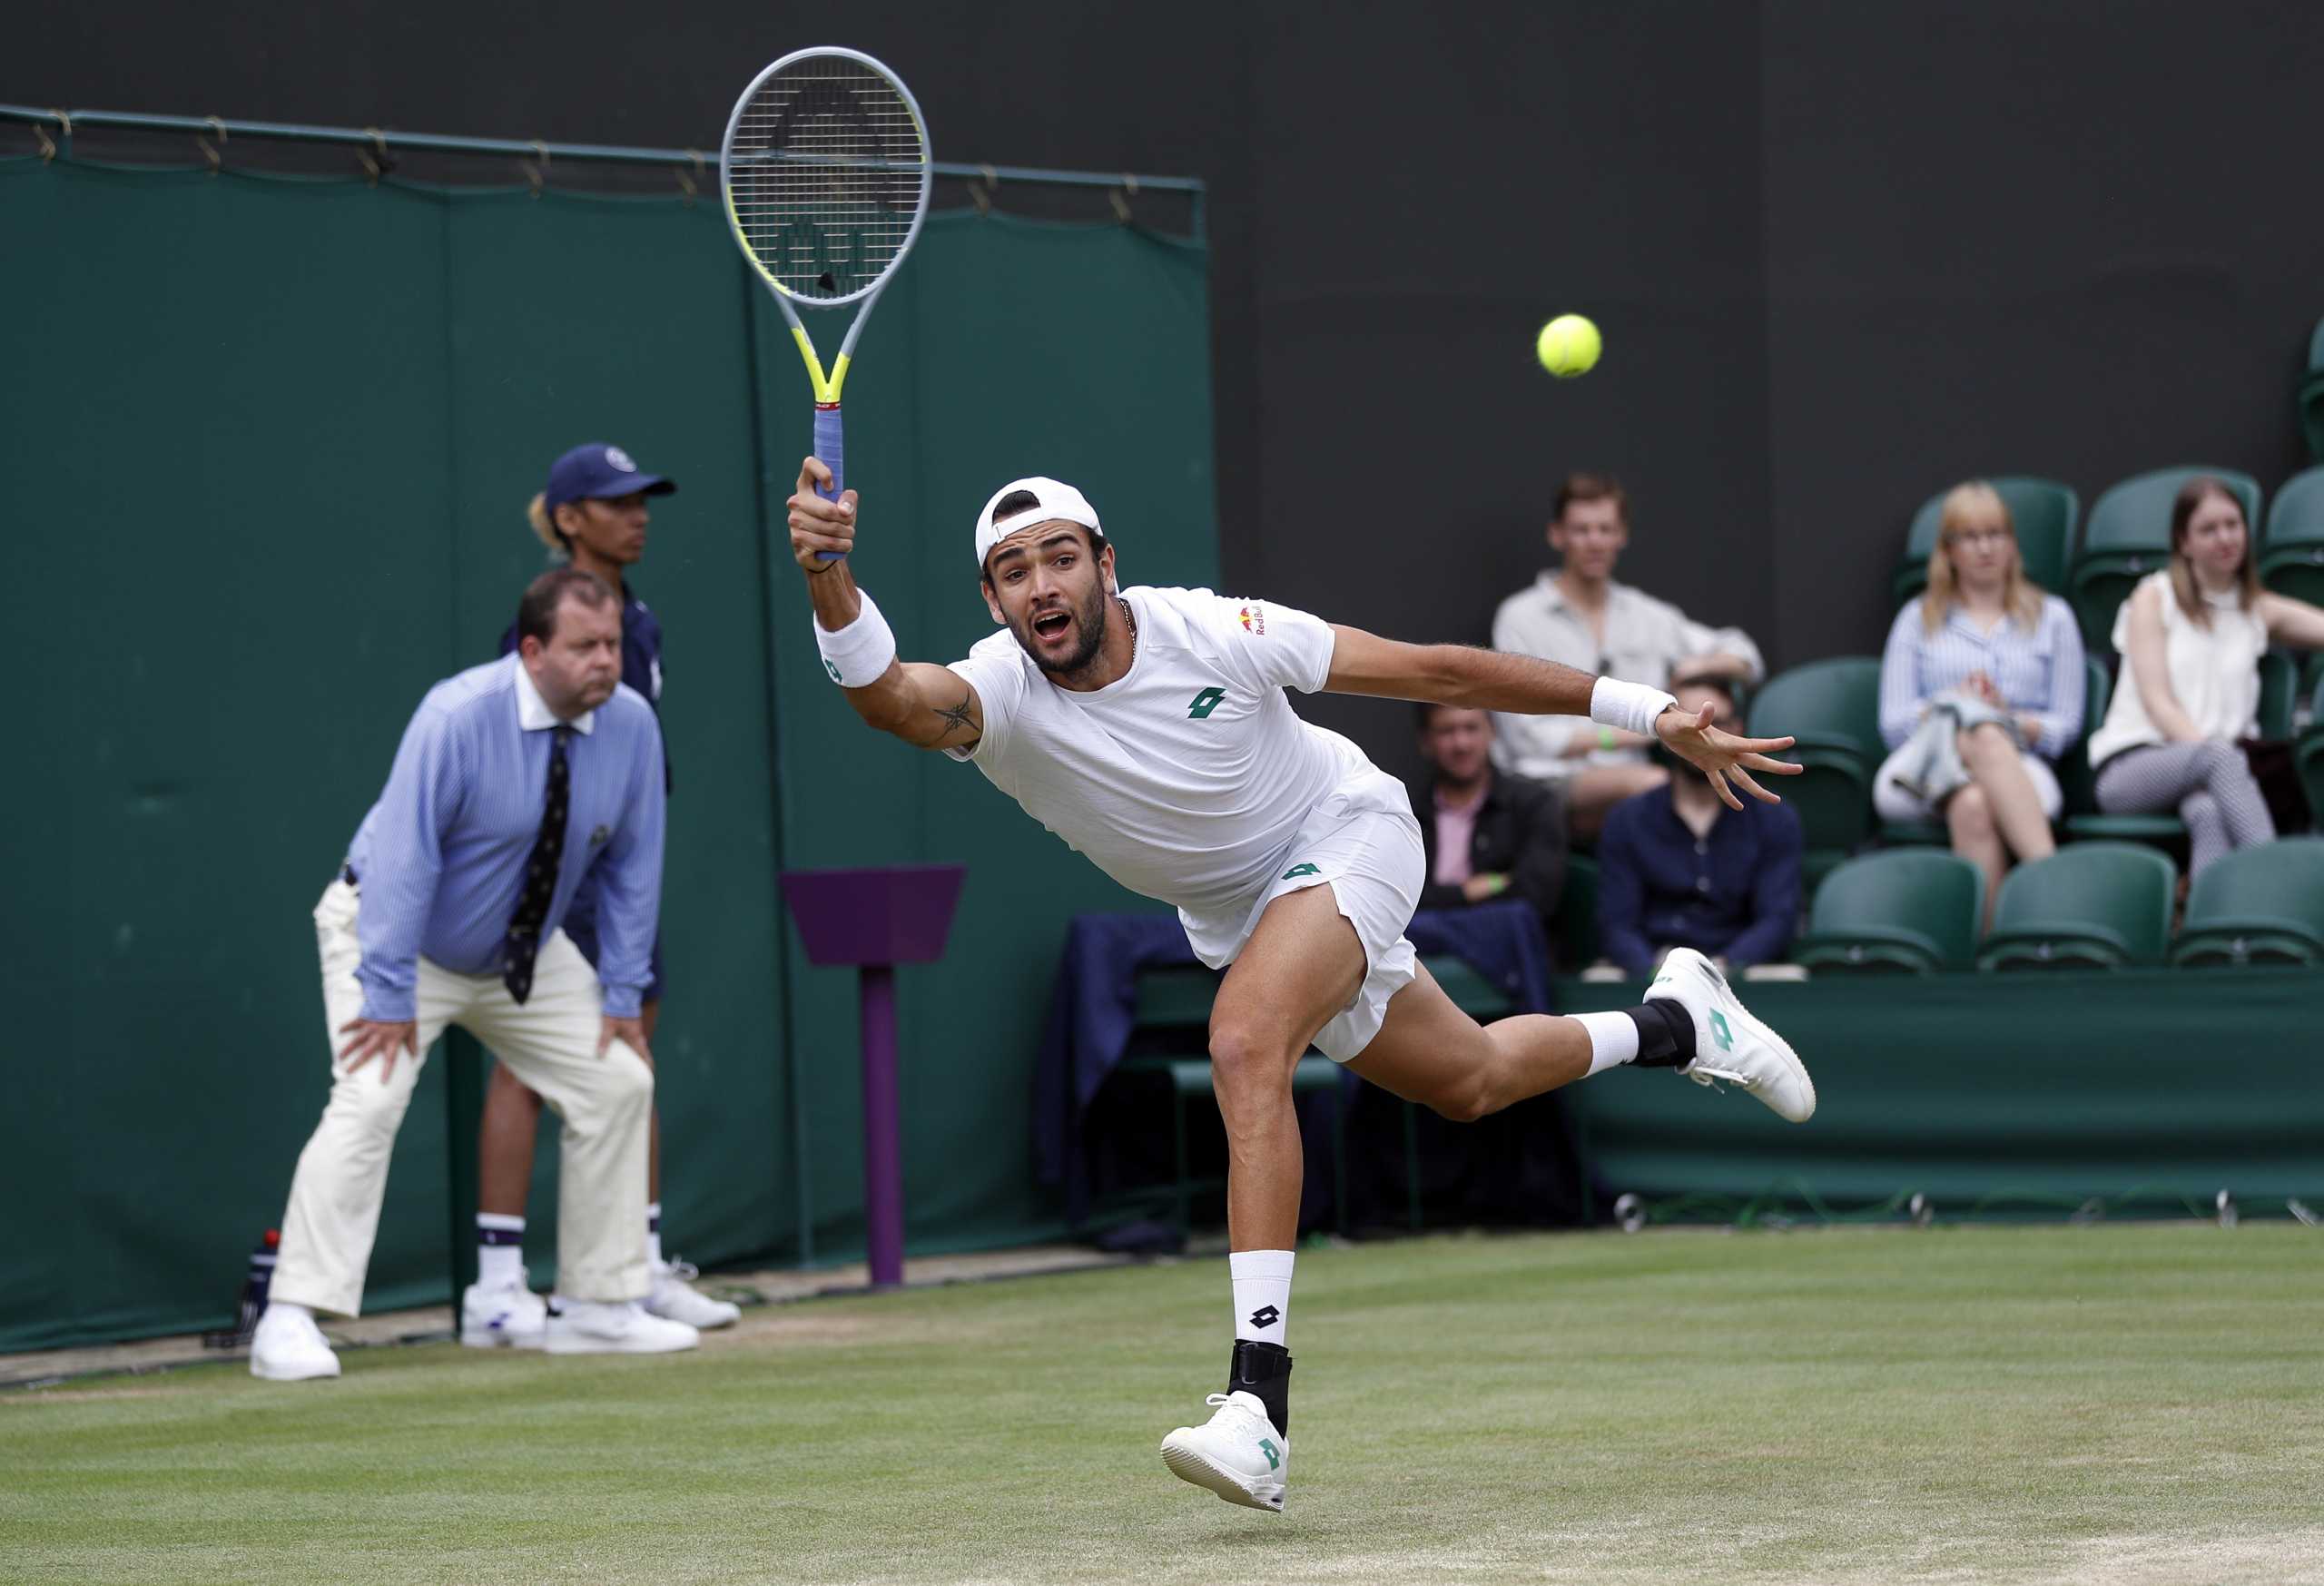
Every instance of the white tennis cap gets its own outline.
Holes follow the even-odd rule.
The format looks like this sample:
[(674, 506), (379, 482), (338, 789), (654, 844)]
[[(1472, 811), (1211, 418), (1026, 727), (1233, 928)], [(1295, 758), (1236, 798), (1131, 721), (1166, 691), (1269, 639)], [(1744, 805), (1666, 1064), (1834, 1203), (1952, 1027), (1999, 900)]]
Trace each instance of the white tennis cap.
[[(1078, 488), (1047, 477), (1028, 477), (1004, 485), (991, 496), (978, 517), (975, 533), (975, 553), (980, 573), (990, 552), (1001, 541), (1021, 530), (1047, 521), (1061, 520), (1078, 524), (1101, 536), (1105, 533), (1095, 510)], [(1019, 492), (1032, 495), (1036, 504), (1017, 508), (996, 521), (995, 510), (1004, 499)]]

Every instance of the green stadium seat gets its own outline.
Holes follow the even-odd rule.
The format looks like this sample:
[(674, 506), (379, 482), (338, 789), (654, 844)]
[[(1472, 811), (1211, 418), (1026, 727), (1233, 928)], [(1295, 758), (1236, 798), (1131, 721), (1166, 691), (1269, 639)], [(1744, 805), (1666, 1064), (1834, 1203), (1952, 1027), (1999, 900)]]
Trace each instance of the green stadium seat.
[(2249, 525), (2260, 524), (2261, 494), (2255, 479), (2236, 470), (2191, 466), (2159, 469), (2119, 482), (2101, 495), (2091, 509), (2068, 582), (2067, 597), (2083, 629), (2086, 648), (2111, 652), (2113, 620), (2122, 603), (2141, 578), (2168, 564), (2171, 504), (2179, 489), (2190, 478), (2203, 474), (2220, 478), (2241, 502)]
[(1600, 869), (1594, 858), (1577, 852), (1569, 854), (1565, 878), (1556, 911), (1554, 952), (1559, 971), (1574, 974), (1594, 963), (1600, 956), (1596, 911)]
[(2079, 814), (2096, 813), (2093, 785), (2094, 775), (2087, 752), (2087, 740), (2102, 721), (2111, 700), (2112, 678), (2105, 664), (2094, 655), (2086, 654), (2085, 703), (2083, 734), (2054, 766), (2062, 792), (2062, 823)]
[(2207, 867), (2192, 884), (2181, 935), (2171, 958), (2175, 965), (2192, 967), (2263, 963), (2324, 964), (2324, 837), (2289, 838), (2233, 852)]
[(1802, 895), (1811, 897), (1826, 877), (1848, 861), (1851, 856), (1846, 852), (1835, 849), (1803, 850), (1801, 860), (1801, 882)]
[(2299, 684), (2299, 663), (2290, 653), (2273, 648), (2263, 655), (2257, 665), (2261, 686), (2256, 711), (2256, 724), (2260, 738), (2280, 743), (2291, 737), (2293, 714)]
[(2020, 864), (2004, 878), (1997, 899), (1994, 924), (1977, 960), (1979, 970), (2116, 969), (2147, 966), (2162, 962), (2168, 939), (2177, 870), (2168, 858), (2150, 848), (2126, 843), (2093, 842), (2068, 846), (2049, 858)]
[(1871, 779), (1886, 753), (1878, 725), (1879, 660), (1870, 657), (1840, 657), (1796, 667), (1768, 680), (1754, 697), (1747, 729), (1754, 736), (1792, 735), (1798, 742), (1785, 757), (1805, 766), (1801, 775), (1783, 778), (1782, 795), (1800, 814), (1805, 846), (1804, 867), (1819, 875), (1863, 844), (1871, 828)]
[(2316, 663), (2324, 660), (2324, 654), (2311, 659), (2310, 673), (2316, 676), (2311, 696), (2311, 723), (2294, 743), (2293, 757), (2313, 821), (2324, 828), (2324, 670), (2319, 670)]
[(1846, 861), (1831, 872), (1816, 890), (1807, 931), (1794, 946), (1792, 960), (1817, 972), (1898, 972), (1925, 974), (1971, 968), (1975, 951), (1983, 905), (1983, 874), (1974, 863), (1948, 852), (1915, 849), (1867, 854)]
[(2313, 604), (2324, 605), (2324, 467), (2318, 466), (2295, 476), (2282, 487), (2270, 505), (2265, 535), (2258, 548), (2260, 577), (2268, 589)]
[[(2010, 511), (2026, 576), (2047, 591), (2063, 594), (2081, 506), (2078, 494), (2065, 484), (2035, 477), (2004, 476), (1988, 479)], [(1939, 491), (1922, 505), (1911, 523), (1902, 560), (1892, 580), (1894, 605), (1900, 607), (1925, 588), (1927, 562), (1941, 531), (1941, 511), (1945, 492)]]
[(2311, 458), (2324, 464), (2324, 319), (2319, 320), (2310, 342), (2307, 370), (2299, 392), (2299, 405), (2302, 426)]

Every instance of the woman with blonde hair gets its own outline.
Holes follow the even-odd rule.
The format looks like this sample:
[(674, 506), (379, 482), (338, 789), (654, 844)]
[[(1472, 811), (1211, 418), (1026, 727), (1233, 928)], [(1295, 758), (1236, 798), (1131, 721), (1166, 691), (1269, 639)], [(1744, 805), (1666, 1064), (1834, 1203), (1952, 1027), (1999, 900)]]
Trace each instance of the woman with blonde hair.
[(2243, 507), (2220, 479), (2199, 476), (2182, 487), (2172, 505), (2170, 566), (2143, 578), (2117, 613), (2112, 642), (2126, 659), (2105, 719), (2089, 743), (2097, 803), (2108, 813), (2175, 811), (2189, 827), (2191, 876), (2233, 850), (2270, 841), (2276, 834), (2269, 807), (2241, 745), (2257, 735), (2258, 661), (2271, 643), (2324, 648), (2324, 609), (2260, 588)]
[(1926, 591), (1897, 614), (1885, 647), (1880, 686), (1880, 727), (1891, 753), (1874, 779), (1875, 808), (1886, 822), (1912, 822), (1941, 813), (1954, 849), (1985, 872), (1987, 917), (2009, 862), (2045, 857), (2055, 851), (2051, 826), (2063, 800), (2052, 763), (2081, 736), (2087, 685), (2083, 647), (2069, 606), (2026, 579), (2007, 506), (1989, 484), (1974, 480), (1955, 487), (1943, 500), (1939, 539), (1930, 557)]

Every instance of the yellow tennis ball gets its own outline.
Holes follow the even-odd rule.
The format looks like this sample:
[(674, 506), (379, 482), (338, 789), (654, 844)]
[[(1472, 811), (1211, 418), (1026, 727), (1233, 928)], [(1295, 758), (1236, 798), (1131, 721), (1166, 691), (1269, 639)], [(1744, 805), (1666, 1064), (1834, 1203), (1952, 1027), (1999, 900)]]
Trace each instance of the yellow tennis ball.
[(1570, 379), (1588, 372), (1598, 362), (1602, 348), (1600, 333), (1590, 319), (1576, 314), (1564, 314), (1551, 320), (1540, 331), (1535, 347), (1541, 366), (1558, 379)]

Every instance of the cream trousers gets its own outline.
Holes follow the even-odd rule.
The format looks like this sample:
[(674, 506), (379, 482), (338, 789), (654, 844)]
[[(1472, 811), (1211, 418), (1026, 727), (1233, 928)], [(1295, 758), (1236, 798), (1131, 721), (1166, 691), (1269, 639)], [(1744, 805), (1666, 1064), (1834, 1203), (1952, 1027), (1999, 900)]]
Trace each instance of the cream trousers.
[[(421, 957), (418, 963), (417, 1040), (422, 1059), (448, 1024), (465, 1028), (563, 1119), (557, 1290), (579, 1301), (638, 1299), (648, 1292), (645, 1198), (652, 1070), (628, 1046), (616, 1040), (600, 1055), (601, 994), (595, 972), (561, 930), (542, 944), (529, 1000), (519, 1007), (498, 977), (457, 974)], [(417, 1082), (422, 1061), (399, 1051), (390, 1078), (378, 1057), (350, 1073), (336, 1055), (348, 1039), (340, 1028), (362, 1015), (356, 889), (340, 879), (328, 887), (315, 911), (333, 1084), (320, 1122), (299, 1158), (284, 1222), (271, 1296), (341, 1315), (357, 1315), (384, 1197), (391, 1147)]]

